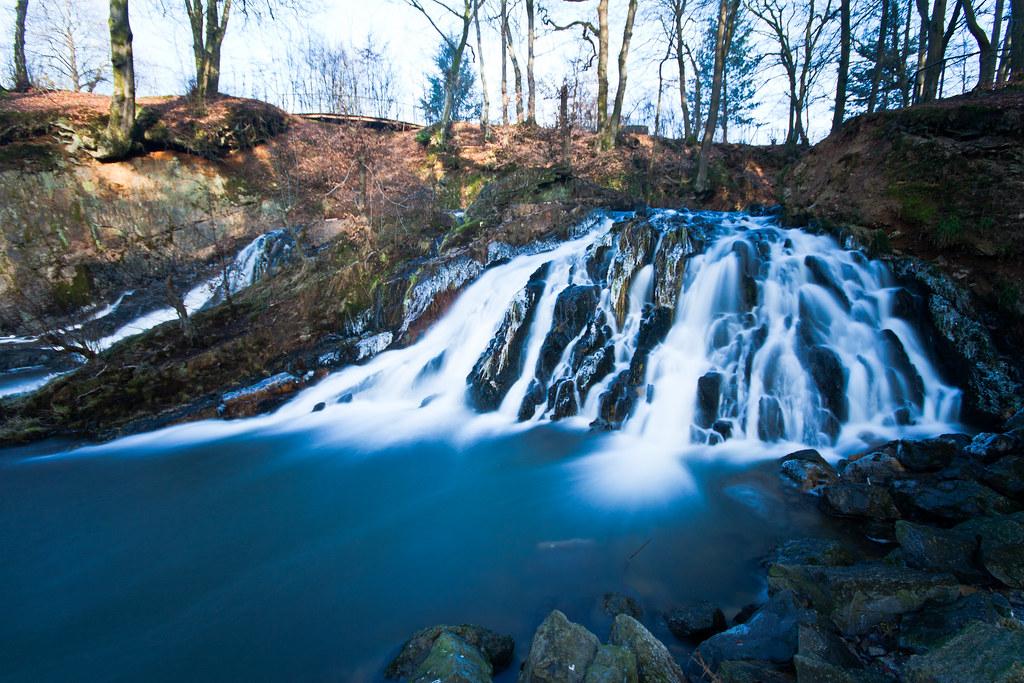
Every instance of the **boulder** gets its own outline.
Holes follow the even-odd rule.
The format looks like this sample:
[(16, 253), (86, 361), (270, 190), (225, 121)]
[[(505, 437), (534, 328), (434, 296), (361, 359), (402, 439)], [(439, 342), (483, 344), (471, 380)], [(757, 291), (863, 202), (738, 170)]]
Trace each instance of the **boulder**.
[(518, 292), (510, 304), (494, 337), (474, 366), (467, 380), (469, 386), (468, 395), (471, 404), (479, 410), (488, 411), (496, 410), (511, 387), (522, 373), (524, 361), (524, 347), (536, 309), (536, 305), (543, 292), (547, 268), (546, 264), (533, 274), (524, 288)]
[(911, 518), (951, 525), (982, 515), (1011, 512), (1014, 507), (1011, 501), (976, 481), (958, 476), (944, 477), (940, 475), (927, 475), (917, 478), (892, 482), (892, 497), (903, 516)]
[(1024, 452), (1024, 445), (1013, 433), (981, 433), (976, 435), (964, 450), (965, 454), (984, 463), (992, 463), (1005, 456)]
[(979, 469), (974, 475), (978, 480), (997, 492), (1018, 502), (1024, 502), (1024, 455), (1009, 455), (1001, 458), (997, 461)]
[(711, 602), (699, 601), (672, 610), (665, 615), (665, 621), (669, 629), (675, 637), (681, 640), (698, 643), (726, 629), (726, 620), (723, 611)]
[(893, 449), (884, 448), (875, 451), (853, 456), (846, 462), (841, 471), (842, 478), (846, 481), (858, 483), (884, 484), (907, 475), (906, 470)]
[(274, 375), (252, 385), (233, 391), (224, 394), (217, 409), (220, 416), (226, 418), (234, 418), (249, 417), (272, 410), (282, 403), (290, 396), (303, 387), (303, 379), (287, 372)]
[(970, 440), (968, 436), (960, 434), (948, 434), (936, 438), (914, 441), (910, 440), (893, 442), (882, 448), (887, 449), (895, 446), (895, 455), (905, 469), (915, 472), (929, 472), (941, 470), (950, 464), (960, 453)]
[(529, 653), (518, 678), (520, 683), (569, 683), (585, 681), (588, 668), (595, 659), (600, 644), (596, 636), (584, 627), (568, 620), (564, 613), (554, 609), (538, 628), (534, 635)]
[(929, 600), (941, 603), (953, 602), (959, 594), (959, 582), (950, 574), (938, 574), (892, 566), (877, 561), (842, 567), (822, 567), (806, 565), (773, 565), (769, 570), (769, 590), (775, 592), (790, 592), (808, 602), (821, 615), (829, 618), (842, 634), (849, 635), (860, 635), (885, 622), (893, 621), (900, 615), (918, 610)]
[(630, 380), (630, 374), (628, 370), (623, 370), (614, 379), (607, 390), (600, 395), (599, 416), (591, 426), (600, 429), (618, 429), (628, 418), (635, 404), (637, 396), (637, 390)]
[(995, 625), (979, 621), (971, 621), (962, 631), (939, 647), (924, 654), (912, 656), (904, 669), (905, 679), (910, 683), (1019, 683), (1024, 680), (1024, 631), (1018, 626), (1011, 627)]
[(835, 418), (841, 423), (847, 421), (849, 414), (849, 409), (846, 390), (847, 374), (840, 358), (833, 350), (824, 346), (814, 346), (807, 350), (805, 357), (805, 365), (818, 390), (823, 407), (830, 411)]
[(928, 604), (921, 611), (905, 615), (901, 621), (898, 642), (900, 649), (910, 653), (925, 653), (937, 647), (961, 631), (970, 623), (976, 621), (992, 624), (997, 624), (1012, 616), (1012, 610), (1009, 602), (1001, 594), (984, 591), (978, 591), (965, 596), (950, 604)]
[(968, 521), (956, 527), (955, 531), (979, 540), (980, 545), (979, 559), (984, 568), (998, 581), (1011, 588), (1024, 589), (1024, 513), (1018, 513), (1013, 515), (980, 517)]
[(605, 593), (602, 600), (602, 607), (604, 612), (608, 615), (614, 617), (620, 614), (625, 614), (638, 619), (642, 616), (643, 611), (638, 602), (632, 597), (619, 593)]
[(613, 624), (609, 640), (611, 644), (630, 649), (636, 657), (637, 667), (640, 683), (688, 683), (685, 675), (664, 644), (659, 641), (637, 620), (625, 614), (619, 614)]
[[(791, 683), (795, 680), (791, 675), (779, 670), (775, 664), (762, 661), (738, 660), (722, 662), (717, 671), (717, 679), (724, 683)], [(690, 680), (702, 681), (709, 680), (705, 677)]]
[(542, 344), (535, 371), (537, 379), (546, 384), (559, 362), (566, 347), (583, 331), (584, 327), (594, 314), (600, 294), (599, 288), (593, 285), (571, 285), (558, 294), (554, 306), (552, 324)]
[(684, 226), (665, 231), (662, 235), (654, 261), (655, 272), (654, 279), (654, 301), (657, 306), (662, 306), (674, 311), (682, 284), (682, 279), (689, 256), (695, 251), (689, 239), (688, 232)]
[(831, 566), (846, 566), (854, 563), (854, 558), (851, 552), (843, 545), (837, 541), (817, 538), (806, 538), (790, 540), (777, 547), (768, 558), (768, 564), (793, 564)]
[(610, 300), (619, 329), (623, 325), (628, 309), (628, 299), (630, 286), (637, 271), (650, 260), (654, 241), (654, 230), (645, 219), (638, 218), (618, 226), (618, 237), (615, 254), (612, 258), (608, 273)]
[(721, 393), (722, 377), (721, 373), (712, 371), (698, 378), (696, 410), (694, 422), (700, 427), (706, 429), (712, 426), (718, 416)]
[(632, 651), (626, 648), (614, 645), (601, 645), (598, 649), (597, 653), (586, 673), (585, 683), (639, 683), (639, 678), (636, 657)]
[(823, 487), (838, 482), (838, 477), (834, 468), (814, 449), (805, 449), (787, 455), (780, 459), (780, 469), (785, 481), (793, 484), (802, 491), (816, 494), (820, 492)]
[(901, 556), (906, 565), (912, 568), (940, 572), (952, 573), (962, 580), (975, 581), (984, 578), (984, 573), (972, 562), (979, 543), (969, 534), (900, 520), (895, 523), (895, 534), (901, 548)]
[(884, 683), (894, 679), (877, 672), (860, 668), (846, 668), (818, 658), (797, 654), (793, 660), (797, 683)]
[(844, 669), (862, 669), (863, 665), (849, 644), (831, 630), (819, 624), (801, 624), (798, 630), (798, 655), (810, 659), (828, 663)]
[(842, 479), (835, 484), (824, 487), (822, 494), (822, 506), (827, 513), (838, 516), (870, 519), (885, 522), (892, 521), (899, 518), (900, 514), (889, 491), (884, 487), (871, 484), (851, 482)]
[(385, 677), (393, 679), (402, 679), (409, 678), (427, 658), (438, 639), (445, 634), (453, 635), (470, 646), (480, 651), (487, 660), (495, 672), (500, 672), (512, 663), (514, 651), (514, 642), (511, 636), (501, 635), (480, 626), (465, 624), (456, 626), (440, 625), (427, 628), (417, 632), (404, 644), (398, 655), (388, 666), (385, 671)]
[(416, 670), (410, 679), (413, 683), (490, 683), (492, 679), (492, 668), (490, 664), (478, 650), (457, 636), (449, 632), (444, 632), (437, 638), (426, 658)]
[(763, 396), (759, 398), (757, 430), (759, 439), (763, 441), (777, 441), (785, 437), (785, 421), (781, 406), (775, 396)]
[(740, 660), (769, 662), (783, 664), (790, 662), (798, 650), (798, 631), (800, 624), (812, 623), (817, 619), (812, 612), (801, 607), (792, 593), (787, 591), (779, 591), (772, 595), (767, 603), (760, 608), (744, 623), (711, 637), (700, 645), (686, 667), (694, 680), (702, 680), (704, 666), (716, 673), (722, 662)]

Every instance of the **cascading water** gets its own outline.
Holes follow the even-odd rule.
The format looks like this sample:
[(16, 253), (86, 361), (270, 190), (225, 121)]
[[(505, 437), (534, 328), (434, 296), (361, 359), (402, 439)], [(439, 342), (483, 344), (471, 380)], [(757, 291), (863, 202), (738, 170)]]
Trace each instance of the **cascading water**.
[(290, 418), (306, 413), (317, 403), (345, 403), (336, 410), (367, 410), (374, 403), (396, 409), (443, 411), (472, 409), (502, 423), (565, 420), (570, 424), (617, 430), (666, 447), (711, 446), (727, 441), (797, 443), (846, 451), (901, 434), (944, 431), (958, 419), (960, 391), (942, 381), (914, 325), (896, 315), (901, 297), (910, 295), (897, 285), (884, 264), (840, 247), (829, 237), (779, 227), (774, 218), (735, 214), (658, 211), (647, 217), (604, 216), (576, 238), (546, 253), (521, 256), (486, 271), (418, 343), (335, 374), (281, 410), (278, 416)]

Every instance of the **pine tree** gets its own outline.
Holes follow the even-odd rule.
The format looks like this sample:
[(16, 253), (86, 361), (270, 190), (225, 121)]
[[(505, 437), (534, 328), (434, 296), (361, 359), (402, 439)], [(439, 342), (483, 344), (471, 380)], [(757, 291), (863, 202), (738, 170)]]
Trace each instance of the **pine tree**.
[[(428, 122), (435, 123), (441, 120), (445, 102), (445, 81), (454, 57), (453, 41), (441, 41), (433, 61), (436, 68), (435, 72), (427, 76), (427, 84), (423, 95), (420, 100), (420, 105)], [(475, 75), (468, 61), (464, 59), (461, 63), (452, 102), (452, 120), (471, 120), (480, 116), (481, 104), (477, 91)]]

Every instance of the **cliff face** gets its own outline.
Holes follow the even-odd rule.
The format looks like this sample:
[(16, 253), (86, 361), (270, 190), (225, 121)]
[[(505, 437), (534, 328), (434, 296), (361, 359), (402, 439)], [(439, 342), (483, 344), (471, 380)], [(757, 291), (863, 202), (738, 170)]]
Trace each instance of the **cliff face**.
[(827, 227), (841, 227), (850, 231), (863, 243), (880, 251), (917, 256), (929, 260), (970, 290), (998, 319), (1005, 340), (1018, 349), (1024, 339), (1024, 92), (1024, 88), (1018, 87), (968, 95), (913, 108), (858, 117), (805, 154), (786, 174), (782, 198), (788, 214), (795, 222), (816, 221)]

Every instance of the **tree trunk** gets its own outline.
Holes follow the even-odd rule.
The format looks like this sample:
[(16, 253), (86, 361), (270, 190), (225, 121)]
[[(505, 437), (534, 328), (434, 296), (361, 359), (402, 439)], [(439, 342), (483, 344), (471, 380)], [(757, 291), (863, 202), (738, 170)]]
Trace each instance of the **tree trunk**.
[(113, 81), (113, 89), (105, 143), (108, 149), (101, 150), (101, 156), (113, 158), (122, 157), (130, 151), (132, 143), (132, 133), (135, 121), (135, 84), (132, 42), (133, 38), (129, 18), (129, 0), (110, 0), (110, 11), (109, 24)]
[(1009, 55), (1008, 80), (1024, 80), (1024, 0), (1011, 0), (1011, 17), (1007, 38), (1010, 44)]
[(911, 93), (910, 82), (907, 72), (907, 63), (910, 53), (910, 35), (913, 12), (908, 6), (906, 20), (903, 33), (902, 44), (899, 61), (899, 81), (901, 92), (901, 103), (904, 108), (910, 106), (911, 100)]
[(916, 0), (916, 5), (919, 21), (918, 49), (915, 76), (915, 95), (914, 99), (915, 103), (921, 101), (924, 95), (925, 65), (927, 57), (928, 33), (928, 0)]
[(535, 0), (526, 0), (525, 5), (526, 9), (528, 30), (527, 43), (528, 50), (527, 57), (527, 80), (528, 92), (527, 123), (531, 125), (536, 125), (536, 86), (534, 72), (535, 50)]
[(567, 84), (563, 83), (560, 92), (559, 127), (560, 127), (562, 142), (562, 153), (563, 165), (567, 168), (571, 168), (571, 126), (568, 111), (568, 97), (569, 89)]
[(939, 82), (943, 70), (945, 47), (943, 39), (945, 24), (946, 0), (935, 0), (930, 21), (927, 27), (927, 48), (924, 78), (924, 83), (921, 100), (927, 102), (937, 98)]
[(691, 126), (690, 113), (687, 98), (687, 79), (683, 39), (683, 13), (686, 5), (682, 3), (675, 6), (674, 17), (677, 64), (679, 75), (679, 82), (680, 104), (683, 116), (684, 134), (684, 140), (689, 140), (693, 133)]
[(739, 0), (720, 0), (712, 84), (712, 88), (706, 124), (701, 145), (695, 187), (696, 192), (702, 193), (707, 190), (708, 158), (717, 124), (717, 120), (721, 97), (724, 69), (731, 41), (733, 26), (739, 5)]
[(607, 148), (612, 146), (617, 138), (620, 127), (627, 81), (628, 56), (637, 8), (638, 0), (630, 0), (627, 11), (627, 16), (624, 28), (622, 43), (618, 57), (618, 80), (612, 115), (607, 128), (607, 136), (604, 141)]
[(508, 29), (507, 0), (501, 0), (500, 9), (501, 59), (502, 63), (501, 68), (501, 89), (502, 111), (502, 125), (507, 126), (509, 122), (509, 118), (508, 114), (509, 104), (507, 74), (507, 65), (508, 59), (507, 40), (506, 36)]
[(195, 328), (182, 298), (173, 282), (172, 276), (168, 275), (165, 282), (165, 297), (168, 304), (174, 308), (178, 318), (180, 328), (187, 342), (191, 345), (195, 339)]
[(454, 96), (464, 51), (469, 38), (470, 27), (475, 15), (473, 9), (475, 5), (474, 0), (465, 0), (462, 31), (452, 58), (452, 62), (449, 71), (446, 75), (446, 88), (444, 105), (440, 122), (440, 133), (439, 140), (441, 145), (447, 143), (453, 114)]
[(867, 107), (867, 112), (871, 113), (875, 110), (877, 102), (878, 92), (885, 60), (885, 50), (888, 22), (890, 0), (882, 0), (882, 10), (876, 47), (875, 62), (872, 72), (872, 78), (871, 85)]
[(507, 31), (506, 36), (509, 57), (513, 68), (513, 72), (516, 112), (516, 123), (521, 124), (525, 121), (524, 111), (522, 75), (509, 26), (506, 22)]
[(996, 65), (996, 53), (988, 36), (978, 23), (971, 0), (961, 0), (967, 25), (979, 48), (979, 72), (978, 89), (985, 89), (991, 88), (994, 82)]
[(998, 54), (1002, 32), (1002, 24), (1004, 9), (1004, 0), (996, 0), (990, 43), (995, 54), (993, 58), (993, 74), (992, 72), (993, 83), (997, 82), (997, 74)]
[(840, 57), (838, 69), (835, 105), (831, 131), (834, 133), (840, 130), (845, 116), (845, 110), (851, 46), (851, 15), (850, 0), (841, 0), (840, 15), (841, 20), (840, 43)]
[(598, 70), (597, 74), (598, 82), (597, 107), (597, 128), (601, 134), (606, 130), (608, 113), (607, 109), (608, 99), (608, 66), (609, 36), (608, 13), (608, 0), (598, 0), (598, 22), (599, 26), (598, 37), (599, 44), (598, 57)]
[(479, 73), (481, 84), (482, 98), (481, 127), (485, 141), (489, 135), (489, 98), (486, 77), (485, 65), (479, 17), (479, 7), (482, 2), (477, 2), (474, 14), (474, 22), (476, 35), (477, 49), (479, 64)]
[(26, 22), (28, 6), (28, 0), (16, 0), (16, 19), (14, 41), (14, 90), (18, 92), (26, 92), (30, 87), (25, 50), (25, 44)]
[(702, 131), (704, 122), (703, 117), (703, 93), (701, 80), (699, 76), (699, 71), (691, 51), (687, 47), (687, 55), (690, 61), (691, 67), (696, 75), (694, 82), (694, 105), (691, 124), (693, 132)]
[(722, 79), (721, 119), (722, 127), (722, 144), (728, 144), (728, 121), (729, 117), (728, 102), (728, 69), (724, 69)]

